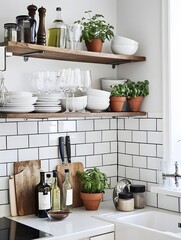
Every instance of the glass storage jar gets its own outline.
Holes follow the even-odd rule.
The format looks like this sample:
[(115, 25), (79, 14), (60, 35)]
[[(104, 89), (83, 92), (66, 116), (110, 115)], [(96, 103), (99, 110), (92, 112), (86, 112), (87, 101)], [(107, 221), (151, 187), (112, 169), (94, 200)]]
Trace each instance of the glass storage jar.
[(134, 209), (134, 200), (133, 193), (129, 192), (120, 192), (119, 195), (118, 206), (117, 208), (118, 210), (127, 212), (135, 210)]
[(23, 42), (27, 43), (31, 43), (31, 18), (27, 15), (20, 15), (16, 17), (16, 21), (18, 25), (17, 32), (17, 41), (20, 42), (25, 43)]
[(130, 190), (133, 194), (134, 198), (134, 205), (135, 209), (140, 209), (145, 207), (145, 185), (132, 185), (130, 186)]
[(4, 39), (5, 43), (7, 41), (17, 41), (17, 24), (15, 23), (5, 23), (4, 26)]

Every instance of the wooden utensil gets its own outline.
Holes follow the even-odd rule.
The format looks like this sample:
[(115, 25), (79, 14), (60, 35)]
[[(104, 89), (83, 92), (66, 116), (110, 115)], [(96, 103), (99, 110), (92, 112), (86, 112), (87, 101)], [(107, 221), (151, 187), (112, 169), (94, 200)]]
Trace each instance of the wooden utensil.
[(61, 164), (57, 165), (58, 179), (58, 184), (60, 188), (61, 189), (62, 189), (62, 185), (64, 181), (64, 174), (65, 168), (68, 168), (69, 170), (70, 181), (72, 185), (73, 191), (73, 207), (79, 207), (83, 206), (82, 199), (81, 201), (80, 196), (81, 186), (77, 176), (76, 177), (76, 172), (78, 171), (82, 172), (84, 171), (84, 167), (82, 163), (80, 162), (73, 162), (75, 163), (71, 163)]
[(11, 216), (17, 216), (17, 208), (16, 201), (15, 186), (14, 177), (12, 174), (9, 178), (9, 192), (10, 204), (10, 208)]
[(40, 163), (39, 159), (34, 161), (26, 161), (18, 162), (14, 164), (15, 180), (15, 190), (16, 196), (17, 212), (19, 216), (21, 216), (35, 213), (35, 186), (39, 183), (40, 179)]

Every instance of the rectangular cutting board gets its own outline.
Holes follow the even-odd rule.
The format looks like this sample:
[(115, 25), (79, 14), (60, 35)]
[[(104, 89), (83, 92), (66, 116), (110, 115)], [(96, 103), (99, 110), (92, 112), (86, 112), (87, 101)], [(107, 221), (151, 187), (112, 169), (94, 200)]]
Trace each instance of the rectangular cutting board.
[(35, 186), (39, 183), (40, 179), (40, 160), (31, 160), (33, 161), (29, 161), (15, 162), (14, 164), (15, 192), (16, 196), (17, 212), (19, 216), (27, 215), (36, 213), (35, 212)]
[(80, 195), (81, 187), (80, 183), (76, 175), (77, 170), (78, 171), (82, 172), (84, 171), (84, 167), (82, 163), (80, 162), (73, 162), (75, 163), (71, 163), (61, 164), (57, 165), (58, 179), (58, 184), (61, 190), (62, 188), (62, 184), (64, 181), (64, 172), (65, 168), (68, 168), (69, 170), (70, 181), (72, 185), (73, 191), (73, 207), (79, 207), (83, 206), (82, 200), (80, 199)]

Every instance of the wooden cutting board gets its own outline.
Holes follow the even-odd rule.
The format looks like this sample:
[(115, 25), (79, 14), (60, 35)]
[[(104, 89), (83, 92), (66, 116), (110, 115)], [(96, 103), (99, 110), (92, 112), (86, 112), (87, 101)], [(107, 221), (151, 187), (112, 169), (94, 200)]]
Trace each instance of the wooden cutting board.
[(60, 188), (61, 189), (62, 189), (62, 185), (64, 181), (64, 172), (65, 168), (67, 168), (69, 169), (70, 179), (72, 185), (73, 191), (73, 207), (79, 207), (83, 206), (82, 200), (80, 198), (80, 194), (81, 188), (80, 183), (76, 175), (77, 170), (78, 171), (82, 172), (84, 171), (84, 167), (82, 163), (80, 162), (75, 162), (73, 163), (61, 164), (57, 165), (58, 179), (58, 184)]
[(32, 161), (26, 161), (18, 162), (14, 163), (14, 169), (15, 177), (14, 175), (15, 181), (15, 190), (16, 196), (17, 212), (19, 216), (27, 215), (36, 213), (35, 212), (35, 186), (39, 183), (40, 179), (40, 160), (36, 160)]
[(9, 178), (9, 192), (10, 204), (10, 208), (11, 216), (17, 216), (17, 208), (16, 199), (15, 188), (15, 184), (14, 177), (12, 174)]

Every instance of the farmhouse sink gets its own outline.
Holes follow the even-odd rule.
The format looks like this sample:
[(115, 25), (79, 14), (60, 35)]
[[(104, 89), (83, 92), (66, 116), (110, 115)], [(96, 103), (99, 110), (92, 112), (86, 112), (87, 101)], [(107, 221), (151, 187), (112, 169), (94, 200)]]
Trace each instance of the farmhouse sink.
[(135, 211), (128, 213), (116, 212), (103, 215), (101, 217), (108, 221), (114, 222), (116, 227), (116, 240), (122, 239), (127, 240), (132, 240), (134, 235), (134, 240), (138, 240), (142, 239), (151, 240), (155, 239), (158, 240), (170, 240), (181, 239), (181, 214), (171, 212), (152, 208), (147, 208), (149, 209)]

